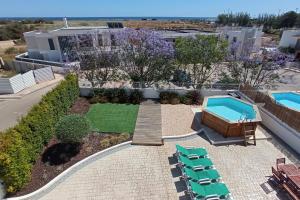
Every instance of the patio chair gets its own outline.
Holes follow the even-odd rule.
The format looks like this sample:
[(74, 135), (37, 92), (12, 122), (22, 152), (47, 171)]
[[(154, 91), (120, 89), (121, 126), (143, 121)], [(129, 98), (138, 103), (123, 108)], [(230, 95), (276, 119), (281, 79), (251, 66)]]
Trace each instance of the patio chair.
[(190, 195), (191, 199), (196, 200), (204, 199), (207, 200), (227, 199), (231, 199), (231, 195), (227, 187), (224, 183), (219, 183), (203, 184), (199, 184), (195, 182), (191, 181), (189, 181), (188, 192)]
[(185, 166), (186, 167), (190, 168), (196, 171), (197, 170), (201, 170), (206, 169), (213, 168), (213, 164), (211, 160), (208, 158), (190, 159), (181, 155), (180, 154), (178, 158), (179, 160), (179, 165), (181, 168)]
[(183, 178), (186, 180), (191, 180), (195, 182), (201, 183), (202, 182), (208, 181), (213, 182), (218, 182), (220, 179), (221, 181), (221, 177), (218, 172), (218, 171), (214, 169), (210, 169), (198, 171), (193, 171), (195, 170), (185, 167), (182, 168)]
[(285, 177), (278, 171), (273, 167), (272, 166), (272, 171), (273, 177), (272, 175), (273, 180), (277, 183), (280, 188), (282, 187), (282, 183), (284, 182)]
[(205, 148), (188, 147), (184, 147), (177, 144), (176, 145), (176, 156), (181, 155), (185, 156), (189, 158), (194, 158), (207, 157), (208, 155), (208, 154)]
[(284, 159), (286, 158), (280, 158), (276, 159), (276, 166), (278, 171), (278, 166), (280, 165), (284, 165), (286, 160)]

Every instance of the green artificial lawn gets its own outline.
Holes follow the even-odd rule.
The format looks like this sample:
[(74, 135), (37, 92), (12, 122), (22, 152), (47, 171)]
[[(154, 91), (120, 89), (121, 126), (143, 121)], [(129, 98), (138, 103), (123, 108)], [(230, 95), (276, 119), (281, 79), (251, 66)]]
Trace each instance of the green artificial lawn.
[(132, 134), (134, 132), (137, 115), (138, 113), (139, 105), (116, 104), (106, 103), (104, 104), (95, 104), (91, 106), (86, 116), (90, 121), (93, 129), (95, 129), (98, 131), (102, 132), (123, 133), (128, 133)]

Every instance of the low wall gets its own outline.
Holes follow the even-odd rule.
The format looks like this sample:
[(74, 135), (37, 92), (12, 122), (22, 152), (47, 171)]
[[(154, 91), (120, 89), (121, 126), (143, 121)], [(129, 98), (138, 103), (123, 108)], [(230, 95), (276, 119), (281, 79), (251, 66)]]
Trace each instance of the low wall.
[(51, 67), (47, 67), (43, 68), (34, 70), (34, 74), (36, 82), (39, 83), (52, 80), (55, 79), (53, 72)]
[[(13, 94), (18, 92), (26, 88), (26, 86), (24, 82), (23, 78), (21, 74), (18, 74), (10, 78), (0, 78), (0, 94)], [(28, 76), (27, 74), (26, 77)], [(26, 78), (25, 81), (26, 83)], [(30, 84), (29, 82), (28, 84)]]
[[(165, 89), (147, 88), (142, 88), (138, 90), (140, 90), (143, 92), (144, 98), (149, 99), (159, 99), (159, 96), (160, 92), (164, 91), (175, 92), (179, 94), (180, 95), (184, 95), (189, 91), (191, 90), (187, 89)], [(226, 95), (230, 92), (234, 92), (237, 90), (227, 90), (209, 89), (201, 89), (200, 92), (201, 96), (205, 97), (207, 96), (222, 95)], [(92, 88), (89, 87), (89, 88), (80, 87), (80, 96), (87, 97), (91, 95), (92, 93)], [(129, 90), (132, 88), (125, 88), (123, 89)]]
[[(296, 130), (292, 128), (272, 114), (260, 105), (258, 105), (262, 120), (262, 124), (265, 126), (281, 139), (288, 145), (298, 153), (300, 154), (300, 133)], [(252, 103), (254, 103), (252, 100), (242, 93), (240, 91), (240, 96), (241, 96), (246, 100)]]

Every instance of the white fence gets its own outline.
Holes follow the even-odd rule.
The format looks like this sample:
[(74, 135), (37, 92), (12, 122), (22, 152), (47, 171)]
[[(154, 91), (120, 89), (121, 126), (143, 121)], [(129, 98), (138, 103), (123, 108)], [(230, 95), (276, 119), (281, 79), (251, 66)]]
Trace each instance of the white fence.
[(36, 84), (36, 83), (40, 83), (46, 81), (52, 80), (55, 78), (51, 67), (45, 67), (47, 68), (43, 68), (35, 70), (31, 70), (23, 74), (18, 74), (10, 78), (0, 78), (0, 94), (14, 94), (19, 92), (24, 89), (32, 86)]
[(47, 67), (43, 68), (34, 70), (35, 79), (37, 83), (40, 83), (46, 81), (53, 80), (55, 78), (51, 67)]
[(10, 78), (0, 78), (0, 94), (12, 94), (17, 93), (26, 88), (32, 86), (36, 84), (35, 79), (33, 73), (33, 71), (29, 71), (26, 73), (22, 74), (18, 74)]

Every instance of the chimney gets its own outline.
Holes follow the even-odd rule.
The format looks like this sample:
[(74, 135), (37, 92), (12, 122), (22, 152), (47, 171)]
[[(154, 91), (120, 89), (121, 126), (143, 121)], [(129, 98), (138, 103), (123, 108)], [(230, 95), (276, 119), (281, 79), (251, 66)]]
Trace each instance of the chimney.
[(63, 18), (64, 24), (64, 28), (68, 28), (68, 24), (67, 19), (66, 17)]

